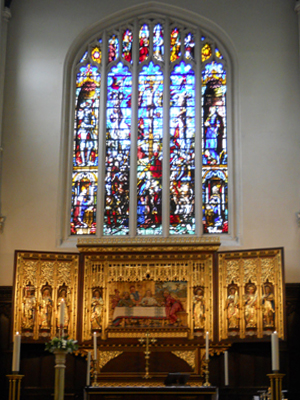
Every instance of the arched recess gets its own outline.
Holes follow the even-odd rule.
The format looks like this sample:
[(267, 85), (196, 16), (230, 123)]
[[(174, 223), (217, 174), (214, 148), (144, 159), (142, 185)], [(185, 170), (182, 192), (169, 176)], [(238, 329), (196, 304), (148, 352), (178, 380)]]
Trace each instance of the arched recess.
[[(213, 195), (224, 186), (224, 177), (228, 174), (229, 178), (226, 196), (228, 203), (227, 210), (229, 230), (221, 234), (221, 241), (223, 245), (235, 245), (241, 242), (241, 192), (239, 128), (239, 113), (238, 106), (239, 102), (237, 58), (233, 43), (226, 33), (213, 22), (204, 17), (178, 7), (161, 4), (157, 2), (150, 2), (145, 4), (125, 9), (115, 14), (108, 16), (84, 30), (75, 40), (71, 46), (66, 57), (64, 68), (64, 78), (60, 167), (61, 174), (60, 178), (58, 227), (57, 236), (58, 245), (65, 247), (74, 247), (79, 235), (70, 235), (70, 216), (73, 136), (74, 125), (75, 89), (75, 71), (78, 64), (80, 54), (84, 54), (84, 49), (103, 32), (105, 37), (106, 32), (111, 32), (120, 27), (126, 27), (130, 21), (132, 25), (140, 20), (160, 20), (169, 21), (166, 30), (169, 36), (173, 21), (183, 27), (187, 26), (207, 37), (213, 44), (214, 57), (217, 53), (220, 58), (226, 59), (226, 82), (227, 86), (226, 103), (227, 116), (226, 120), (228, 167), (225, 173), (204, 172), (201, 178), (195, 180), (194, 199), (194, 204), (201, 204), (205, 209), (205, 187), (209, 187)], [(195, 119), (198, 131), (198, 140), (196, 133), (195, 154), (200, 153), (201, 143), (205, 142), (203, 135), (204, 127), (202, 122), (204, 113), (202, 110), (202, 116), (196, 112)], [(195, 207), (195, 215), (196, 227), (193, 233), (197, 236), (206, 234), (207, 230), (203, 229), (202, 222), (204, 213), (202, 207)], [(104, 100), (100, 100), (99, 116), (100, 124), (105, 132), (105, 107)], [(194, 70), (196, 77), (196, 86), (201, 76), (201, 63), (195, 60)], [(204, 156), (199, 156), (195, 161), (195, 171), (199, 171), (205, 163)], [(209, 179), (219, 179), (218, 189), (211, 187), (211, 183), (203, 180), (207, 175)], [(132, 217), (134, 229), (129, 230), (129, 236), (134, 236), (136, 231), (137, 217)], [(203, 101), (199, 89), (196, 95), (196, 102), (198, 106)], [(100, 157), (105, 158), (104, 141), (99, 148)], [(99, 168), (99, 182), (104, 182), (104, 173), (103, 168)], [(168, 60), (173, 49), (166, 47), (164, 57)], [(161, 68), (164, 73), (172, 68), (165, 66), (170, 63), (161, 62)], [(162, 224), (170, 226), (169, 215), (162, 218)], [(164, 101), (170, 102), (170, 93), (164, 89)], [(165, 119), (163, 123), (163, 129), (170, 131), (170, 124)], [(162, 200), (167, 204), (169, 193), (162, 194)], [(199, 43), (196, 47), (196, 52), (198, 47), (198, 61), (200, 61), (201, 48)], [(101, 210), (105, 207), (103, 198), (97, 206)], [(164, 157), (170, 157), (170, 148), (166, 147)], [(137, 128), (138, 122), (137, 117), (133, 117), (132, 122)], [(103, 225), (100, 230), (95, 236), (103, 236)], [(107, 83), (105, 83), (101, 90), (107, 91)], [(98, 211), (97, 225), (102, 217)], [(169, 143), (169, 139), (163, 138), (163, 144)], [(135, 184), (131, 182), (131, 188), (135, 189)], [(164, 232), (163, 236), (168, 236), (169, 232)], [(136, 143), (132, 148), (137, 151)], [(208, 234), (219, 234), (213, 231)], [(170, 176), (166, 182), (170, 183)], [(167, 207), (170, 212), (170, 203)], [(201, 110), (205, 108), (202, 103)], [(135, 161), (132, 166), (137, 166)], [(220, 192), (218, 197), (222, 198)], [(201, 179), (203, 184), (201, 188)]]

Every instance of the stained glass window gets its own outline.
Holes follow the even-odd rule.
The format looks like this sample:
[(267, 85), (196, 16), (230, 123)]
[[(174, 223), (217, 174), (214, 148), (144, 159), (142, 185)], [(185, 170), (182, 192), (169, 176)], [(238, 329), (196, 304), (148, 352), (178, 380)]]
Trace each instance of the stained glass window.
[(71, 191), (71, 215), (70, 234), (103, 236), (116, 235), (132, 236), (159, 235), (166, 237), (172, 235), (226, 234), (230, 232), (228, 206), (230, 199), (228, 185), (231, 181), (228, 170), (227, 115), (227, 82), (228, 68), (224, 48), (208, 33), (189, 25), (165, 21), (163, 16), (157, 19), (150, 15), (147, 19), (139, 18), (124, 22), (119, 28), (115, 25), (99, 33), (97, 40), (93, 37), (87, 47), (78, 53), (74, 84), (75, 90), (73, 110), (73, 137)]
[(185, 37), (184, 45), (185, 47), (185, 55), (186, 59), (190, 60), (192, 59), (193, 61), (194, 57), (194, 47), (195, 45), (194, 36), (192, 33), (188, 33)]
[(163, 75), (158, 66), (150, 62), (149, 66), (144, 66), (139, 76), (139, 95), (138, 124), (139, 128), (138, 133), (137, 150), (138, 148), (137, 161), (137, 234), (162, 234), (161, 210), (162, 202), (162, 150), (163, 128)]
[(122, 56), (126, 61), (131, 62), (132, 62), (132, 42), (133, 38), (132, 31), (128, 29), (126, 29), (123, 34), (122, 41)]
[(109, 63), (116, 60), (118, 56), (119, 46), (119, 41), (116, 35), (112, 35), (109, 40), (108, 43), (108, 61)]
[(98, 176), (98, 120), (100, 89), (100, 75), (96, 67), (89, 65), (81, 67), (77, 74), (76, 85), (76, 97), (75, 106), (73, 160), (72, 187), (71, 226), (71, 234), (96, 234), (96, 210), (97, 198)]
[(131, 111), (130, 105), (132, 85), (132, 78), (128, 68), (119, 63), (108, 75), (106, 117), (106, 152), (105, 163), (106, 167), (105, 184), (105, 195), (104, 234), (128, 234), (129, 230), (129, 178)]
[(175, 67), (171, 74), (170, 93), (170, 234), (187, 233), (191, 234), (195, 233), (195, 211), (194, 206), (195, 200), (194, 195), (195, 189), (194, 184), (195, 160), (194, 156), (195, 150), (195, 77), (191, 66), (181, 62), (181, 64)]
[(226, 102), (226, 72), (222, 64), (214, 61), (207, 64), (202, 73), (202, 116), (203, 126), (202, 149), (203, 156), (202, 163), (202, 180), (203, 186), (202, 193), (203, 215), (203, 224), (205, 233), (224, 233), (228, 232), (228, 174), (227, 165)]
[(149, 36), (150, 38), (149, 28), (147, 24), (145, 24), (141, 26), (139, 34), (139, 62), (141, 63), (146, 60), (147, 60), (149, 53), (149, 47), (150, 41)]
[(170, 44), (170, 58), (171, 62), (173, 62), (177, 60), (181, 55), (181, 44), (180, 33), (178, 28), (174, 28), (171, 33)]
[(163, 61), (164, 48), (163, 29), (161, 25), (159, 24), (158, 24), (154, 26), (153, 33), (153, 56), (159, 61)]

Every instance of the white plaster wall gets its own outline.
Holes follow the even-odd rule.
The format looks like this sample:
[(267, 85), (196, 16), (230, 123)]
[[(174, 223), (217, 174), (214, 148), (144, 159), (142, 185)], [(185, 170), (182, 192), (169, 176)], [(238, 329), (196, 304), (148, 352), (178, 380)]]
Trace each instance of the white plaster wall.
[[(297, 224), (295, 213), (300, 210), (300, 146), (299, 117), (300, 111), (298, 49), (298, 22), (293, 0), (184, 0), (166, 0), (159, 3), (175, 5), (198, 14), (211, 20), (227, 33), (235, 47), (238, 61), (240, 149), (241, 199), (241, 246), (226, 249), (250, 249), (266, 247), (284, 247), (286, 282), (300, 282), (300, 228)], [(11, 8), (12, 18), (9, 24), (3, 129), (2, 214), (6, 216), (4, 231), (0, 235), (0, 285), (12, 285), (13, 278), (14, 250), (59, 251), (77, 251), (57, 247), (59, 169), (62, 104), (63, 66), (69, 48), (78, 35), (92, 24), (120, 10), (147, 2), (142, 0), (115, 0), (110, 2), (101, 0), (53, 0), (49, 1), (31, 0), (13, 0)]]

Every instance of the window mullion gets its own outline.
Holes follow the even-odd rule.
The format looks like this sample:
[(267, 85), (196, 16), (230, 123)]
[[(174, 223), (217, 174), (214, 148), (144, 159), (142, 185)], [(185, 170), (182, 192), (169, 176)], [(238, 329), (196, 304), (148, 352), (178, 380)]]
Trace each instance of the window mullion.
[(195, 217), (196, 235), (201, 235), (203, 231), (202, 226), (202, 159), (202, 122), (201, 90), (201, 34), (200, 29), (197, 29), (196, 35), (195, 52), (195, 57), (196, 65), (195, 69), (196, 85), (196, 103), (195, 124), (196, 128), (195, 137), (195, 201)]
[(163, 104), (163, 114), (164, 118), (163, 125), (163, 171), (162, 214), (163, 236), (167, 237), (169, 235), (170, 211), (170, 150), (169, 146), (170, 140), (170, 128), (169, 124), (170, 112), (170, 78), (169, 80), (170, 72), (170, 36), (169, 21), (168, 17), (165, 21), (164, 32), (164, 48), (165, 52), (164, 59), (164, 81)]
[(137, 147), (137, 128), (138, 124), (137, 120), (138, 110), (138, 81), (139, 49), (139, 43), (138, 39), (139, 31), (138, 20), (136, 19), (134, 24), (133, 31), (133, 38), (137, 40), (133, 40), (132, 59), (133, 57), (132, 77), (132, 108), (131, 131), (131, 145), (130, 168), (130, 197), (129, 202), (129, 235), (132, 237), (136, 236), (137, 216)]
[(99, 119), (99, 144), (98, 167), (98, 175), (99, 179), (98, 184), (97, 209), (97, 219), (98, 235), (103, 237), (104, 210), (105, 206), (104, 202), (105, 198), (104, 193), (105, 184), (106, 158), (105, 156), (106, 152), (106, 110), (107, 88), (107, 56), (108, 52), (107, 47), (107, 38), (105, 30), (102, 37), (102, 52), (101, 75), (100, 102)]

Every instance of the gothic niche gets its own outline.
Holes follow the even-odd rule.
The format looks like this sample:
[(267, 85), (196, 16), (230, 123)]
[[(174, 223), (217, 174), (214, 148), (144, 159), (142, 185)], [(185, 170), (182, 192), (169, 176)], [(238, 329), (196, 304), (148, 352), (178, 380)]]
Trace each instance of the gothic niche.
[(39, 330), (43, 337), (44, 336), (49, 336), (51, 331), (52, 323), (53, 302), (52, 295), (52, 287), (47, 284), (42, 287), (41, 292), (41, 298), (38, 306), (39, 316), (38, 320)]
[(227, 324), (228, 334), (232, 336), (237, 335), (240, 327), (240, 307), (239, 290), (237, 285), (232, 282), (233, 283), (229, 285), (227, 289), (227, 299), (225, 304), (225, 308), (227, 313)]
[(202, 286), (198, 286), (194, 288), (193, 305), (194, 326), (195, 331), (196, 330), (202, 330), (203, 332), (205, 325), (205, 304), (204, 293), (204, 289)]
[(245, 289), (244, 302), (245, 312), (244, 310), (245, 324), (246, 330), (251, 331), (256, 331), (257, 327), (257, 288), (255, 284), (250, 281), (246, 284)]
[(100, 332), (102, 328), (103, 310), (104, 303), (102, 289), (98, 288), (100, 287), (96, 287), (92, 289), (91, 311), (91, 320), (90, 318), (91, 326), (91, 330), (92, 332), (96, 331)]

